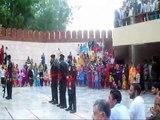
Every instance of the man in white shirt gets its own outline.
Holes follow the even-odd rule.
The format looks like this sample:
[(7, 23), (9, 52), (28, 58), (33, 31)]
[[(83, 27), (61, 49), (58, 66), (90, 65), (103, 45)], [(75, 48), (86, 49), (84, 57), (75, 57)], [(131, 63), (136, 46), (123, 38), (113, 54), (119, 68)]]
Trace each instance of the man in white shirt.
[(129, 109), (130, 117), (131, 120), (142, 119), (142, 120), (146, 119), (145, 114), (145, 107), (143, 98), (140, 96), (141, 90), (141, 88), (139, 84), (135, 83), (133, 83), (132, 85), (131, 83), (129, 94), (130, 95), (130, 99), (134, 99), (133, 100), (131, 104)]
[(6, 84), (5, 75), (5, 70), (3, 65), (1, 70), (0, 68), (0, 74), (1, 82), (3, 90), (3, 99), (5, 95), (5, 88)]
[(124, 105), (121, 104), (122, 95), (121, 94), (119, 90), (115, 89), (114, 89), (110, 91), (109, 100), (110, 107), (111, 109), (111, 113), (110, 120), (126, 120), (130, 119), (128, 110), (127, 109)]

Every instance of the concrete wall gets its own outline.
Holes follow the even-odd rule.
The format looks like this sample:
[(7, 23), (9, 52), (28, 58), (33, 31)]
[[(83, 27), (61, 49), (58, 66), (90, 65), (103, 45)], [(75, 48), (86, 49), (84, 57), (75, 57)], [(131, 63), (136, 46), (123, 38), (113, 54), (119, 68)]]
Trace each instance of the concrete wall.
[(156, 20), (155, 20), (144, 22), (131, 25), (118, 28), (113, 29), (113, 33), (112, 31), (113, 37), (113, 46), (131, 45), (134, 45), (147, 43), (160, 42), (160, 19)]
[(12, 60), (15, 64), (18, 63), (20, 67), (20, 69), (27, 59), (28, 56), (30, 56), (30, 58), (33, 58), (33, 61), (39, 64), (41, 60), (41, 56), (43, 52), (44, 53), (46, 58), (46, 62), (49, 66), (50, 56), (51, 54), (55, 54), (57, 58), (57, 52), (59, 47), (60, 49), (65, 56), (69, 54), (70, 50), (72, 53), (72, 55), (76, 56), (77, 54), (78, 48), (78, 44), (82, 44), (82, 42), (80, 43), (76, 42), (62, 43), (44, 43), (30, 42), (12, 41), (1, 40), (0, 42), (0, 46), (3, 45), (8, 47), (8, 53), (11, 54), (12, 58)]

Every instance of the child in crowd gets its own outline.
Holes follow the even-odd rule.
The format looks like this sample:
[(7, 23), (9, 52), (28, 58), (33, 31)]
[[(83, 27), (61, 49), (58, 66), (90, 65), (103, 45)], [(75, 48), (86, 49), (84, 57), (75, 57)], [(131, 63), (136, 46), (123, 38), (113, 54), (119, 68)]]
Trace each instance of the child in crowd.
[(84, 70), (83, 72), (83, 68), (82, 67), (79, 73), (79, 86), (80, 86), (84, 85), (85, 75)]
[(94, 79), (95, 85), (95, 89), (98, 89), (99, 83), (98, 70), (97, 66), (96, 68), (94, 76), (95, 74), (95, 81)]
[(102, 68), (101, 79), (101, 87), (104, 88), (105, 84), (106, 76), (106, 72), (105, 68)]
[(13, 66), (13, 74), (12, 72), (13, 80), (13, 86), (16, 87), (17, 86), (18, 76), (18, 70), (15, 65), (14, 63)]
[(111, 89), (117, 89), (117, 85), (115, 81), (113, 81), (113, 88)]
[(18, 77), (19, 85), (17, 86), (22, 87), (22, 83), (25, 76), (25, 75), (22, 70), (23, 69), (21, 69), (18, 75)]
[(140, 84), (140, 74), (138, 70), (137, 71), (135, 80), (135, 84), (136, 83)]
[(47, 69), (44, 73), (44, 78), (43, 76), (44, 84), (46, 87), (48, 84), (49, 74), (48, 76), (48, 71)]
[(122, 88), (123, 90), (127, 90), (127, 82), (125, 74), (122, 74)]
[(41, 86), (40, 81), (40, 79), (39, 74), (38, 74), (35, 80), (35, 86)]
[(109, 77), (110, 89), (114, 88), (113, 87), (114, 78), (112, 72), (111, 72)]
[(2, 87), (3, 89), (3, 94), (4, 92), (3, 97), (3, 99), (5, 95), (6, 81), (6, 74), (5, 76), (6, 70), (5, 71), (4, 67), (3, 65), (1, 70), (0, 68), (0, 75)]

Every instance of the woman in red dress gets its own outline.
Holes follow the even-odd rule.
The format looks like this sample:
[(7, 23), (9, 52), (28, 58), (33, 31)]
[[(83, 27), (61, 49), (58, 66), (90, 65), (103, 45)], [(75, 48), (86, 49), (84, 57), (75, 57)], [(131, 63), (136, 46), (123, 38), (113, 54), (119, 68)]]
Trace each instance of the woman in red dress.
[(4, 46), (2, 44), (2, 48), (0, 50), (0, 64), (2, 65), (4, 61)]

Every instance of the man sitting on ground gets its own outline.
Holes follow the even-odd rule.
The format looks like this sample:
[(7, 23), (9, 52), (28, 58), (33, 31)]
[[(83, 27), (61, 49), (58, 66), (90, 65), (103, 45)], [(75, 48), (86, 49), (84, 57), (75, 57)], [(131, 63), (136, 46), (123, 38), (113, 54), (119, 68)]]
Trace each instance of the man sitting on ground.
[(152, 92), (155, 96), (160, 90), (160, 83), (156, 82), (155, 81), (152, 85)]

